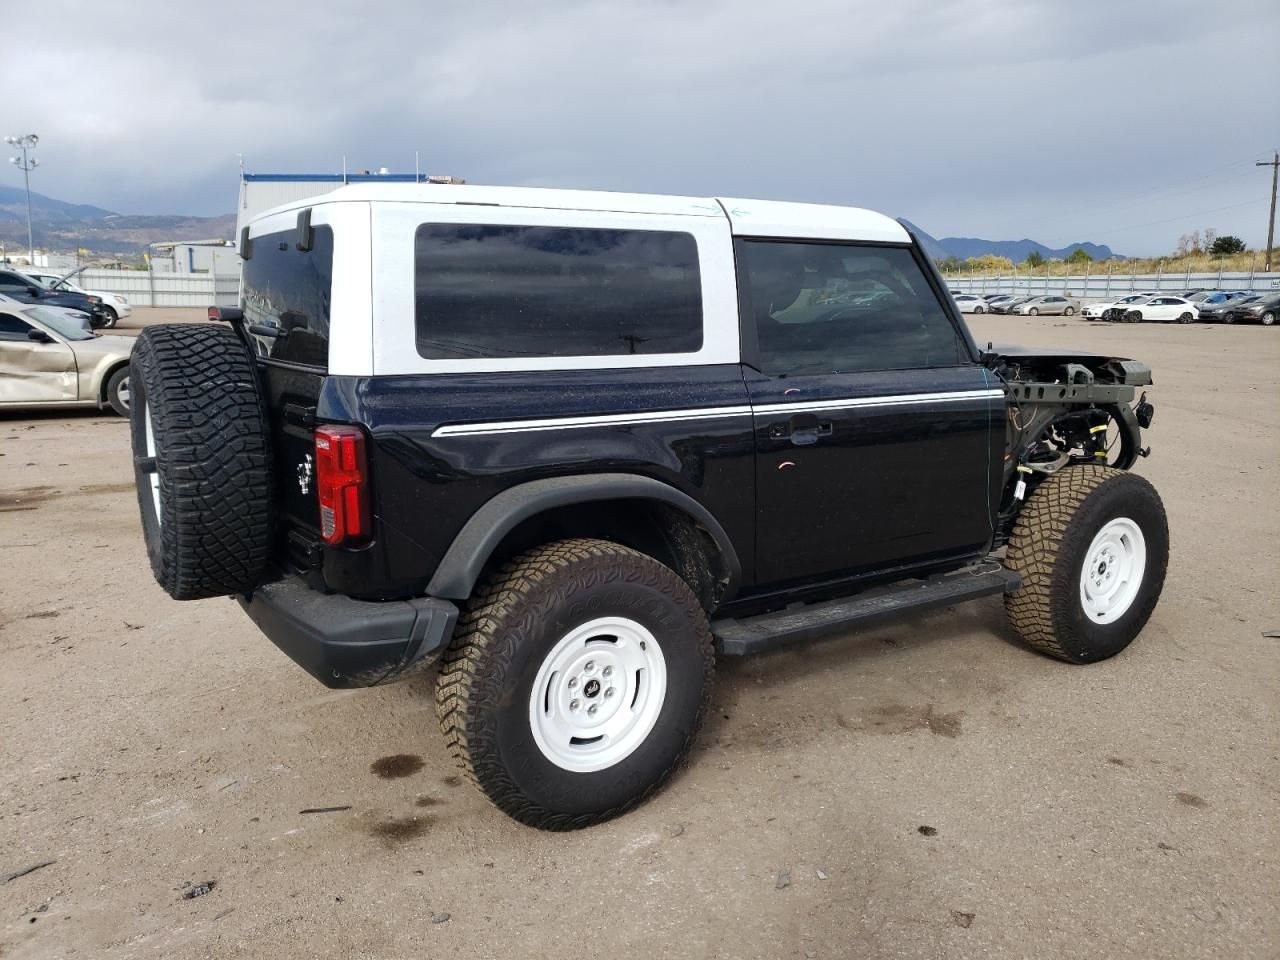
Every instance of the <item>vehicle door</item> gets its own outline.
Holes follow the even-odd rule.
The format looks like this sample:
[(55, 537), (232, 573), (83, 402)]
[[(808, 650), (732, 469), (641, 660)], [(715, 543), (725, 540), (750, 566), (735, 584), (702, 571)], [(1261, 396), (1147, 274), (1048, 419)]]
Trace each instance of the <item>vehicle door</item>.
[(739, 239), (735, 242), (742, 314), (744, 370), (753, 410), (756, 456), (756, 567), (759, 586), (821, 575), (828, 579), (982, 552), (990, 540), (994, 485), (1003, 448), (1004, 394), (992, 376), (978, 364), (957, 317), (941, 299), (946, 294), (929, 282), (917, 252), (907, 245)]
[(1175, 305), (1179, 302), (1175, 298), (1165, 297), (1158, 297), (1153, 299), (1141, 308), (1145, 320), (1163, 321), (1175, 317)]
[[(78, 399), (75, 354), (69, 346), (13, 313), (0, 311), (0, 403), (25, 403), (59, 401), (73, 401)], [(30, 338), (33, 332), (45, 339), (37, 340)]]

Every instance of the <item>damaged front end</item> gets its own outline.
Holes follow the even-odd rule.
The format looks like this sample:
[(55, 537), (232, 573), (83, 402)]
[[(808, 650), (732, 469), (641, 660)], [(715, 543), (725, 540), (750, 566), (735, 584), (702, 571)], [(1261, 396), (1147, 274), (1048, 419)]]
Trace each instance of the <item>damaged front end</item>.
[(1074, 352), (1040, 351), (1014, 347), (989, 348), (984, 357), (986, 366), (1004, 382), (1008, 399), (1004, 467), (996, 546), (1006, 542), (1024, 500), (1041, 480), (1066, 466), (1089, 463), (1127, 469), (1151, 451), (1142, 445), (1141, 430), (1150, 426), (1155, 411), (1145, 391), (1138, 395), (1138, 389), (1153, 384), (1150, 367), (1135, 360)]

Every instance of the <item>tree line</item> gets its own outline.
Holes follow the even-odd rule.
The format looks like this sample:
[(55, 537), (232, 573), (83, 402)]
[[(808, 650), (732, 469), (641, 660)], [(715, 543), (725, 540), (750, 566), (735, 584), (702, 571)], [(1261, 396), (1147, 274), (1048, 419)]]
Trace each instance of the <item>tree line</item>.
[[(1208, 256), (1220, 258), (1246, 253), (1248, 248), (1242, 239), (1233, 235), (1218, 235), (1214, 228), (1206, 228), (1179, 236), (1174, 252), (1168, 259), (1183, 259), (1194, 256)], [(980, 256), (963, 259), (953, 256), (948, 256), (938, 261), (939, 268), (948, 273), (1013, 270), (1015, 264), (1010, 258), (989, 253)], [(1018, 266), (1030, 269), (1042, 266), (1047, 263), (1065, 263), (1079, 265), (1095, 262), (1095, 258), (1078, 245), (1065, 259), (1044, 257), (1039, 251), (1033, 250)]]

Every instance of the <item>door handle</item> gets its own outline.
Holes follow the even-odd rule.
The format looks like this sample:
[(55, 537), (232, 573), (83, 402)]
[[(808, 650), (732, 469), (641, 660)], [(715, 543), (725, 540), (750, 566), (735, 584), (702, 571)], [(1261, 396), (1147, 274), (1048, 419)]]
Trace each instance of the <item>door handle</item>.
[(793, 419), (790, 435), (791, 443), (801, 446), (815, 444), (819, 439), (830, 437), (833, 433), (833, 424), (829, 422), (823, 422), (801, 426), (796, 426)]

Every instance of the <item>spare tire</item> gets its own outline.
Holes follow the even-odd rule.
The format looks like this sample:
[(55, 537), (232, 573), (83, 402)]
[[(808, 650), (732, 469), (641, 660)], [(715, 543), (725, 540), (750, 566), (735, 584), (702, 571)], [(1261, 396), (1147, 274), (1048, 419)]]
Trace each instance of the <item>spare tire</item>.
[(151, 326), (138, 335), (130, 360), (130, 420), (136, 482), (144, 536), (152, 570), (159, 584), (175, 599), (186, 600), (249, 592), (264, 581), (270, 552), (273, 517), (270, 437), (256, 365), (247, 347), (230, 327), (192, 324)]

